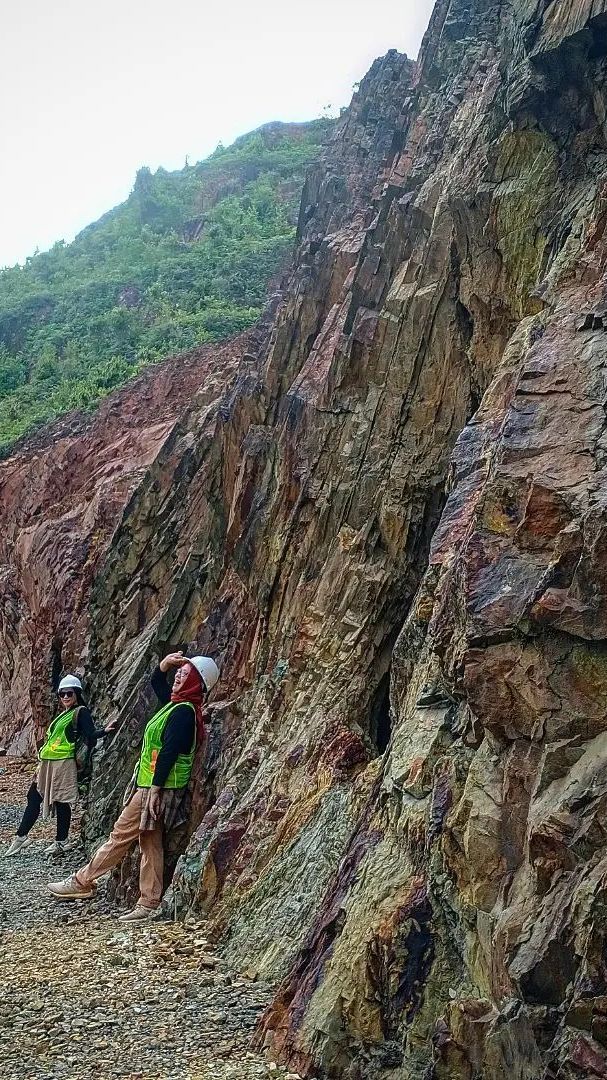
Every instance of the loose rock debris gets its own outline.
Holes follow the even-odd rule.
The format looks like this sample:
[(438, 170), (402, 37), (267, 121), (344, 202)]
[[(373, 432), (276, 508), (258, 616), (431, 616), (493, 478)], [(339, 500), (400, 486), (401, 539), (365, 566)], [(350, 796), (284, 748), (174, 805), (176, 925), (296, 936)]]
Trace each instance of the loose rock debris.
[[(59, 904), (46, 891), (46, 882), (69, 874), (83, 859), (77, 845), (59, 864), (44, 853), (52, 838), (52, 827), (33, 831), (34, 842), (16, 857), (0, 861), (0, 937), (4, 976), (0, 989), (0, 1055), (3, 1080), (89, 1080), (96, 1077), (135, 1080), (279, 1080), (297, 1077), (251, 1050), (251, 1032), (269, 999), (269, 988), (231, 973), (209, 946), (202, 922), (173, 923), (160, 921), (124, 928), (116, 920), (117, 911), (104, 901), (102, 883), (96, 900)], [(0, 779), (0, 857), (18, 822), (31, 770), (12, 764)]]

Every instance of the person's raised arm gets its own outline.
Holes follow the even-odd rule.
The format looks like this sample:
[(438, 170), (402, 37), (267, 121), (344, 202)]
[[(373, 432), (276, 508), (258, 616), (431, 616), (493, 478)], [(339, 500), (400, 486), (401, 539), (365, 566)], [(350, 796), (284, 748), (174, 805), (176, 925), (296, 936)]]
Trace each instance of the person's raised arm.
[(165, 675), (171, 667), (176, 668), (181, 666), (184, 661), (183, 656), (183, 652), (178, 652), (169, 654), (162, 659), (152, 674), (151, 679), (152, 688), (161, 704), (166, 704), (170, 701), (171, 695), (171, 687)]

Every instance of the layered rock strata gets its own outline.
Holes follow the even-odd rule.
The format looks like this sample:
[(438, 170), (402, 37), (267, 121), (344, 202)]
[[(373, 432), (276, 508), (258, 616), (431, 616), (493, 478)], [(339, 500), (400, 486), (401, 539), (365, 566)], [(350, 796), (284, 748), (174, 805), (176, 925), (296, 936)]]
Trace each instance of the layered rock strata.
[(212, 651), (223, 667), (205, 758), (199, 762), (194, 834), (176, 875), (175, 902), (205, 911), (230, 961), (281, 983), (259, 1035), (304, 1075), (369, 1080), (572, 1079), (607, 1076), (605, 955), (605, 605), (604, 507), (605, 345), (605, 78), (607, 23), (603, 4), (439, 0), (417, 65), (392, 52), (372, 67), (304, 191), (295, 265), (269, 324), (260, 328), (223, 400), (195, 399), (171, 428), (128, 503), (91, 591), (89, 665), (99, 714), (119, 719), (119, 734), (100, 762), (86, 834), (94, 842), (115, 814), (149, 705), (147, 677), (154, 655), (176, 647)]
[(13, 753), (30, 752), (49, 721), (49, 711), (55, 706), (52, 684), (65, 669), (82, 671), (87, 667), (90, 627), (88, 606), (91, 588), (113, 536), (131, 498), (185, 407), (195, 400), (204, 401), (222, 398), (249, 339), (244, 335), (227, 345), (202, 348), (150, 369), (124, 389), (109, 396), (94, 415), (74, 413), (22, 441), (11, 456), (0, 463), (0, 650), (0, 743)]
[[(604, 455), (606, 346), (604, 341), (605, 263), (605, 18), (600, 8), (582, 4), (517, 7), (450, 3), (437, 7), (425, 46), (403, 155), (396, 159), (378, 205), (378, 220), (404, 206), (410, 217), (408, 240), (417, 266), (458, 267), (453, 305), (469, 329), (467, 368), (480, 403), (457, 441), (448, 478), (449, 499), (431, 544), (429, 565), (394, 651), (391, 698), (392, 738), (374, 786), (314, 924), (267, 1017), (264, 1028), (292, 1062), (330, 1076), (421, 1078), (589, 1078), (607, 1075), (605, 1016), (605, 667)], [(406, 296), (424, 294), (423, 271), (409, 275), (407, 257), (391, 284), (393, 294), (406, 281)], [(420, 370), (429, 371), (436, 351), (426, 337)], [(393, 314), (386, 299), (378, 324)], [(442, 236), (443, 258), (434, 254)]]

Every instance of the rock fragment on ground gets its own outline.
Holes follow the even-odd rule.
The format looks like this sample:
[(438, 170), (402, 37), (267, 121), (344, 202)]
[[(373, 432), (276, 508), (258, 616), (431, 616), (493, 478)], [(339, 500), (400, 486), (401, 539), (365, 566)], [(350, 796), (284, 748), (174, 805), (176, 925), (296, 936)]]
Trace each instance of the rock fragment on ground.
[[(53, 836), (50, 822), (33, 830), (32, 844), (14, 858), (0, 860), (0, 942), (6, 976), (0, 989), (0, 1056), (3, 1080), (79, 1080), (124, 1078), (130, 1080), (281, 1080), (288, 1074), (251, 1048), (251, 1034), (269, 998), (269, 987), (233, 973), (213, 952), (201, 923), (155, 921), (139, 927), (122, 926), (116, 919), (121, 912), (105, 901), (103, 884), (95, 901), (59, 903), (46, 891), (46, 882), (68, 875), (83, 859), (77, 842), (63, 861), (53, 861), (44, 852)], [(12, 764), (0, 789), (0, 857), (16, 829), (30, 776), (28, 767)]]

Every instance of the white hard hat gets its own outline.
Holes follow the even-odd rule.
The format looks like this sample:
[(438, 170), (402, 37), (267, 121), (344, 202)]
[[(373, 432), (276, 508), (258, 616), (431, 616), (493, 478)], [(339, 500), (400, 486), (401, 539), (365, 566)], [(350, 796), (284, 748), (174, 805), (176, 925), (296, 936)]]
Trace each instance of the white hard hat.
[(208, 692), (212, 690), (219, 678), (219, 670), (215, 662), (212, 658), (204, 656), (196, 656), (188, 659), (190, 663), (194, 666), (200, 675)]
[(58, 691), (67, 689), (82, 690), (82, 684), (79, 678), (73, 675), (69, 674), (61, 679), (58, 687)]

